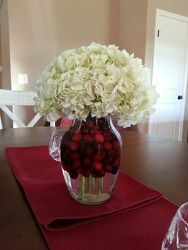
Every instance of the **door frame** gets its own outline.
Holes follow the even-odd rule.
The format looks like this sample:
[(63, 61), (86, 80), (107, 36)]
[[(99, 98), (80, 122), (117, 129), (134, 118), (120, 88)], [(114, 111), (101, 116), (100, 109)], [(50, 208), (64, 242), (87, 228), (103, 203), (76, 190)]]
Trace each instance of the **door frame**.
[[(156, 9), (155, 27), (154, 44), (154, 49), (153, 64), (152, 81), (152, 85), (156, 86), (156, 85), (153, 78), (156, 61), (155, 60), (156, 50), (157, 36), (158, 32), (158, 28), (159, 16), (163, 16), (168, 17), (172, 19), (174, 19), (185, 22), (186, 22), (188, 26), (188, 17), (182, 16), (184, 15), (175, 14), (175, 13), (159, 9)], [(180, 128), (178, 138), (178, 140), (182, 141), (182, 140), (187, 138), (183, 138), (183, 133), (186, 128), (184, 127), (185, 115), (185, 111), (187, 95), (185, 94), (188, 94), (187, 91), (188, 79), (188, 38), (187, 40), (186, 59), (185, 63), (185, 67), (187, 70), (185, 70), (184, 81), (183, 95), (184, 97), (182, 101), (182, 110), (180, 124)], [(150, 134), (150, 122), (149, 125), (148, 131)], [(188, 37), (188, 33), (187, 31), (187, 35)]]

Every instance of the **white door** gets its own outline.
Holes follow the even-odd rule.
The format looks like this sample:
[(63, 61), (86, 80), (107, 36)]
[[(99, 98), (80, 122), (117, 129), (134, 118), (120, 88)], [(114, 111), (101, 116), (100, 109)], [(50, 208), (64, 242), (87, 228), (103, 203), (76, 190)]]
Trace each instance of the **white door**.
[(188, 62), (188, 18), (173, 14), (165, 11), (157, 10), (156, 29), (155, 48), (154, 55), (153, 76), (153, 80), (152, 82), (160, 96), (156, 105), (156, 112), (151, 117), (149, 124), (149, 133), (152, 134), (177, 140), (182, 140), (184, 112), (187, 77)]

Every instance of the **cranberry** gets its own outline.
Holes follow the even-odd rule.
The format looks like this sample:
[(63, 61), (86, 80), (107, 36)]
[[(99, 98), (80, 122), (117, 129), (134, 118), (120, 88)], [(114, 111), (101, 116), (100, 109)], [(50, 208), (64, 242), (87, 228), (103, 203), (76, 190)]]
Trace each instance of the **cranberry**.
[(116, 150), (120, 150), (120, 144), (118, 140), (115, 140), (113, 143), (113, 148)]
[(93, 127), (90, 132), (92, 134), (100, 134), (100, 129), (97, 127)]
[(107, 150), (111, 149), (112, 147), (111, 143), (107, 142), (105, 142), (104, 145), (104, 149)]
[(76, 160), (73, 164), (73, 168), (75, 169), (79, 169), (81, 167), (81, 163), (80, 160)]
[(95, 151), (95, 153), (99, 152), (99, 149), (101, 152), (101, 145), (103, 145), (96, 142), (93, 142), (91, 145), (94, 153)]
[(90, 120), (86, 122), (86, 123), (89, 128), (92, 128), (95, 124), (93, 120)]
[(106, 172), (111, 173), (112, 171), (112, 166), (110, 165), (105, 165), (105, 168)]
[(105, 174), (105, 170), (101, 169), (98, 174), (99, 177), (103, 177)]
[(101, 161), (104, 157), (105, 156), (104, 152), (99, 152), (95, 154), (93, 158), (97, 161)]
[(70, 149), (71, 147), (72, 151), (77, 151), (79, 147), (77, 143), (73, 142), (70, 143)]
[(86, 177), (88, 177), (90, 175), (90, 171), (87, 169), (82, 169), (82, 174)]
[(105, 159), (103, 160), (105, 164), (110, 164), (110, 166), (113, 160), (113, 157), (111, 156), (106, 155)]
[(82, 128), (81, 130), (82, 134), (88, 134), (89, 130), (86, 128)]
[(83, 137), (83, 141), (87, 143), (91, 143), (95, 140), (94, 139), (92, 135), (84, 135)]
[(72, 137), (73, 133), (71, 130), (69, 131), (68, 131), (64, 134), (63, 138), (63, 142), (66, 141), (70, 141)]
[(69, 164), (73, 163), (72, 162), (71, 158), (69, 157), (65, 157), (67, 156), (62, 153), (61, 155), (61, 159), (62, 163)]
[(108, 149), (108, 155), (113, 157), (116, 153), (111, 147), (109, 151)]
[(100, 178), (102, 176), (99, 175), (99, 171), (96, 171), (92, 170), (91, 173), (94, 178)]
[(83, 159), (83, 162), (84, 166), (87, 166), (91, 164), (91, 161), (89, 157), (87, 157)]
[(61, 143), (61, 147), (66, 149), (67, 148), (69, 147), (70, 141), (69, 139), (68, 141), (63, 138), (62, 142)]
[(103, 134), (105, 141), (110, 141), (112, 138), (112, 133), (110, 132), (106, 132)]
[(87, 156), (91, 156), (93, 152), (93, 150), (91, 146), (88, 146), (84, 148), (84, 151)]
[(101, 162), (97, 161), (94, 161), (93, 164), (93, 169), (97, 171), (100, 171), (102, 169), (102, 165)]
[(75, 134), (74, 136), (73, 134), (72, 141), (77, 142), (81, 141), (82, 137), (82, 135), (80, 134)]
[[(72, 160), (78, 160), (80, 157), (79, 153), (75, 152), (70, 155), (70, 156)], [(63, 155), (64, 157), (64, 152)]]
[(118, 160), (120, 159), (116, 159), (115, 161), (114, 159), (113, 166), (115, 168), (119, 168), (120, 161)]
[(78, 149), (81, 154), (84, 153), (85, 144), (84, 141), (80, 141), (79, 144), (79, 149)]
[(104, 139), (103, 135), (99, 134), (96, 134), (95, 137), (96, 142), (101, 143), (105, 142), (104, 141)]

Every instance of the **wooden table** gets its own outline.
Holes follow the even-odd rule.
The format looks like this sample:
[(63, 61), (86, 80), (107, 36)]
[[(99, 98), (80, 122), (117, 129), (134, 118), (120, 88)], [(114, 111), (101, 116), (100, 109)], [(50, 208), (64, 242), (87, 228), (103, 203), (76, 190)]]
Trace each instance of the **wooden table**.
[[(123, 141), (123, 154), (121, 166), (122, 171), (127, 173), (143, 183), (161, 192), (172, 201), (178, 204), (188, 201), (188, 144), (138, 133), (121, 130)], [(11, 146), (31, 146), (48, 144), (52, 128), (46, 127), (38, 127), (36, 128), (18, 128), (14, 129), (0, 130), (0, 249), (5, 250), (39, 250), (48, 249), (40, 230), (36, 224), (29, 206), (27, 203), (21, 188), (13, 176), (4, 156), (4, 148)]]

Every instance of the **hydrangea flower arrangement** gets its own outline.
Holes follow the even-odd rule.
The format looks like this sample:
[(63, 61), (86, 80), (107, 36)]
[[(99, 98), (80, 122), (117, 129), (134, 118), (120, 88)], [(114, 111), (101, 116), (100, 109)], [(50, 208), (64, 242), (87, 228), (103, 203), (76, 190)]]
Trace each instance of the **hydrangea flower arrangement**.
[(37, 92), (38, 96), (35, 99), (35, 111), (46, 117), (47, 121), (55, 121), (62, 117), (67, 117), (71, 119), (76, 118), (85, 120), (90, 115), (98, 118), (110, 115), (116, 118), (119, 126), (126, 127), (133, 125), (148, 119), (150, 115), (154, 111), (153, 106), (158, 98), (153, 87), (150, 82), (150, 71), (142, 64), (142, 60), (131, 55), (125, 50), (120, 50), (114, 45), (110, 45), (106, 46), (95, 43), (91, 43), (91, 45), (63, 51), (58, 57), (53, 60), (49, 66), (45, 69), (37, 83)]

